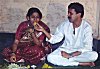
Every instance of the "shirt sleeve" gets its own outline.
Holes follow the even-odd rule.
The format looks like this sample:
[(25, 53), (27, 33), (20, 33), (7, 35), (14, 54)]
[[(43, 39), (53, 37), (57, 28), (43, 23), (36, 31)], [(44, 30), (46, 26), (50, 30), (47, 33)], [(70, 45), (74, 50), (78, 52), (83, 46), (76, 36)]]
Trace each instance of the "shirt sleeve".
[(58, 26), (54, 35), (51, 34), (51, 37), (48, 41), (47, 37), (46, 40), (53, 44), (60, 42), (64, 37), (62, 24), (61, 26)]
[[(46, 35), (42, 32), (40, 32), (41, 34), (39, 38), (38, 39), (42, 41), (45, 41), (46, 39)], [(44, 23), (40, 24), (43, 26), (41, 27), (44, 27), (47, 32), (50, 33), (50, 28), (46, 25)]]

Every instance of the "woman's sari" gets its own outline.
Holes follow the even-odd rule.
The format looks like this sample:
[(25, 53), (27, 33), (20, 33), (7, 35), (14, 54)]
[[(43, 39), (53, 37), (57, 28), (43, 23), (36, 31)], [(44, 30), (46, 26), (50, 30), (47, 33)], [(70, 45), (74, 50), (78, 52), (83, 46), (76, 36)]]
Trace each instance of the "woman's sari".
[[(20, 41), (17, 47), (16, 54), (16, 58), (18, 62), (20, 59), (24, 59), (26, 63), (27, 62), (33, 64), (37, 64), (41, 62), (41, 59), (45, 57), (46, 54), (50, 53), (51, 50), (50, 45), (51, 44), (49, 44), (45, 41), (46, 39), (45, 33), (44, 35), (42, 32), (37, 32), (36, 34), (36, 38), (37, 36), (38, 40), (42, 40), (42, 42), (41, 46), (37, 46), (33, 41), (32, 37), (28, 31), (29, 27), (30, 29), (29, 21), (24, 21), (26, 22), (22, 22), (19, 26), (16, 33), (15, 39), (19, 40)], [(3, 52), (4, 58), (8, 60), (10, 60), (10, 53), (12, 52), (11, 49), (12, 48), (5, 48)], [(40, 21), (39, 24), (50, 33), (50, 30), (47, 25)], [(46, 49), (47, 46), (48, 49)]]

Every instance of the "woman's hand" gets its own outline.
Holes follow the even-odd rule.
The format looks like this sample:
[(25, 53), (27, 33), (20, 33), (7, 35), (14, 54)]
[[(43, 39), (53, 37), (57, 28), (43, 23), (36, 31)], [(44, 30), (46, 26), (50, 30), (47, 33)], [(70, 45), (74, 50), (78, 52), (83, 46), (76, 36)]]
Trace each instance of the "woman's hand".
[(14, 54), (12, 54), (10, 58), (11, 63), (12, 62), (16, 62), (16, 55)]
[(31, 27), (29, 30), (30, 33), (33, 33), (34, 31)]

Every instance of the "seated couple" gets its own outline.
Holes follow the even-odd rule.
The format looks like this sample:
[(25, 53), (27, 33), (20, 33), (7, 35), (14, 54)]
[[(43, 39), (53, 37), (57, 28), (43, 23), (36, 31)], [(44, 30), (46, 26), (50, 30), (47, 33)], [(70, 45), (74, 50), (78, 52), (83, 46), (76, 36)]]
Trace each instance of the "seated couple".
[[(55, 65), (62, 66), (79, 66), (77, 65), (86, 66), (95, 66), (94, 60), (95, 61), (96, 61), (98, 57), (98, 53), (94, 51), (92, 51), (92, 39), (93, 41), (92, 33), (92, 29), (89, 23), (86, 21), (82, 19), (84, 15), (84, 8), (82, 4), (75, 2), (73, 3), (71, 3), (68, 7), (68, 20), (65, 21), (58, 26), (54, 35), (51, 35), (49, 31), (48, 30), (47, 26), (40, 24), (42, 23), (41, 21), (35, 24), (37, 25), (34, 25), (34, 29), (35, 29), (34, 31), (31, 29), (28, 30), (31, 34), (32, 39), (34, 43), (33, 42), (34, 46), (30, 46), (29, 48), (29, 44), (26, 48), (22, 49), (19, 49), (21, 48), (18, 46), (16, 47), (19, 47), (19, 48), (17, 48), (14, 46), (17, 45), (19, 45), (19, 40), (21, 37), (21, 32), (20, 32), (17, 34), (16, 35), (15, 45), (14, 44), (12, 49), (12, 53), (13, 52), (15, 53), (16, 51), (16, 58), (21, 58), (25, 59), (27, 61), (33, 62), (38, 60), (40, 59), (35, 59), (37, 58), (33, 56), (38, 54), (38, 55), (41, 59), (45, 54), (42, 54), (43, 50), (40, 49), (41, 45), (42, 45), (43, 39), (47, 37), (47, 40), (45, 40), (53, 44), (54, 44), (61, 41), (64, 37), (65, 38), (63, 44), (58, 48), (54, 51), (48, 55), (47, 56), (47, 61)], [(31, 19), (32, 17), (35, 21), (36, 16), (34, 16), (38, 13), (34, 13), (33, 15), (28, 18), (31, 22), (32, 24), (32, 19)], [(37, 51), (33, 48), (34, 47), (37, 47), (38, 45), (38, 50), (39, 51), (41, 51), (40, 54), (38, 53), (35, 54), (33, 53)], [(20, 29), (25, 28), (24, 26), (19, 29), (18, 29), (17, 33), (19, 30), (24, 31)], [(10, 57), (6, 52), (5, 55), (8, 55), (8, 58), (12, 59), (12, 57)], [(42, 18), (41, 17), (37, 17), (37, 19), (38, 21), (38, 18)], [(25, 22), (25, 26), (27, 25)], [(37, 32), (36, 34), (33, 32)], [(47, 51), (49, 48), (51, 47), (47, 48)], [(15, 55), (14, 53), (13, 57)], [(24, 47), (26, 46), (25, 44)], [(18, 51), (15, 50), (17, 49)], [(19, 59), (15, 59), (17, 60)], [(19, 52), (21, 53), (18, 53)], [(27, 58), (29, 59), (26, 59)]]

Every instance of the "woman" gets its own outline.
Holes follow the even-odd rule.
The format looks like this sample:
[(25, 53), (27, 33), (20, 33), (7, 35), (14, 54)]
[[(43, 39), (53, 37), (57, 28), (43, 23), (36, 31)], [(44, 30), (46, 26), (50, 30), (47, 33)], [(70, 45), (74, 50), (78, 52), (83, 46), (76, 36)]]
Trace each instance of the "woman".
[(37, 23), (41, 25), (49, 34), (50, 32), (50, 30), (46, 24), (45, 24), (41, 21), (42, 15), (42, 14), (38, 8), (35, 8), (33, 7), (29, 9), (26, 18), (27, 16), (27, 21), (22, 22), (18, 27), (17, 32), (16, 30), (15, 40), (11, 48), (5, 48), (3, 52), (4, 58), (9, 61), (12, 62), (17, 62), (21, 60), (25, 60), (24, 61), (29, 63), (32, 64), (38, 64), (41, 60), (48, 52), (48, 48), (44, 47), (47, 45), (45, 43), (46, 35), (42, 32), (35, 30), (34, 26), (35, 27)]

